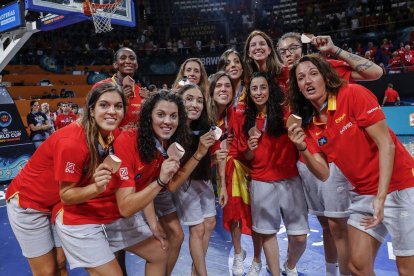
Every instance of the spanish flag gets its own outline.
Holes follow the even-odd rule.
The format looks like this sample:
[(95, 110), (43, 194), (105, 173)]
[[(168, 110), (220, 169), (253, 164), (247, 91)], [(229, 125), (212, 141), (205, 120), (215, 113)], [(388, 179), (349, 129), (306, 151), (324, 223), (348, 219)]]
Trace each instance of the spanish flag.
[(232, 221), (240, 221), (240, 227), (243, 234), (251, 235), (251, 229), (252, 225), (250, 203), (250, 198), (249, 191), (250, 185), (249, 168), (240, 161), (229, 156), (226, 165), (226, 184), (228, 196), (228, 202), (223, 211), (223, 225), (226, 230), (230, 232), (230, 226)]

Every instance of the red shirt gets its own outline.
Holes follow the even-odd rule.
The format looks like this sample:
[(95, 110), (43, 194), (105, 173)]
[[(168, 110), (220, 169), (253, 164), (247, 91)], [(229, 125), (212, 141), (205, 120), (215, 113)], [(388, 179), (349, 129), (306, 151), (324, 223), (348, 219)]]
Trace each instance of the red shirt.
[[(326, 124), (319, 123), (315, 117), (307, 132), (307, 143), (317, 143), (319, 146), (319, 150), (327, 156), (329, 162), (334, 162), (351, 182), (354, 186), (356, 192), (360, 194), (372, 195), (376, 195), (378, 187), (379, 173), (379, 152), (376, 144), (369, 136), (364, 129), (386, 118), (379, 105), (376, 97), (367, 89), (362, 86), (355, 84), (350, 84), (342, 87), (336, 97), (329, 97), (328, 103), (327, 122)], [(395, 144), (395, 154), (393, 171), (388, 192), (399, 190), (414, 186), (414, 160), (398, 140), (393, 132), (389, 130), (392, 139)]]
[(341, 78), (347, 81), (348, 83), (352, 81), (351, 80), (352, 69), (349, 64), (344, 61), (331, 59), (326, 60), (331, 64)]
[[(351, 79), (352, 69), (349, 64), (341, 60), (327, 59), (327, 60), (333, 67), (341, 78), (342, 78), (348, 82), (351, 82)], [(282, 72), (280, 75), (278, 75), (276, 79), (282, 91), (283, 92), (287, 93), (289, 88), (289, 70), (287, 67), (283, 67)]]
[(414, 51), (412, 50), (407, 51), (405, 50), (401, 55), (402, 60), (405, 66), (409, 66), (414, 65)]
[(396, 102), (399, 97), (399, 95), (397, 91), (395, 89), (391, 88), (387, 88), (385, 92), (386, 102), (390, 102), (392, 103)]
[(141, 190), (155, 180), (156, 180), (160, 173), (161, 165), (164, 160), (163, 156), (159, 153), (157, 153), (157, 157), (150, 163), (145, 163), (142, 161), (138, 151), (137, 138), (138, 133), (136, 129), (127, 129), (118, 136), (114, 143), (114, 150), (116, 154), (122, 161), (121, 167), (116, 175), (119, 188), (130, 187), (136, 187), (136, 190)]
[(56, 130), (64, 127), (76, 121), (77, 117), (73, 113), (65, 114), (62, 113), (58, 114), (54, 123), (55, 123)]
[[(259, 140), (259, 145), (254, 151), (254, 159), (247, 161), (250, 165), (251, 170), (250, 173), (252, 179), (260, 181), (269, 182), (276, 181), (296, 176), (298, 175), (296, 164), (298, 157), (297, 151), (294, 145), (289, 139), (287, 134), (284, 134), (278, 137), (269, 136), (266, 131), (262, 131), (262, 135)], [(248, 136), (241, 130), (238, 142), (239, 143), (238, 147), (241, 152), (245, 152), (248, 148), (247, 144)], [(265, 120), (264, 116), (258, 116), (256, 123), (258, 129), (262, 130)], [(244, 122), (245, 118), (242, 114), (238, 114), (239, 120)]]
[(239, 112), (243, 113), (245, 111), (247, 102), (247, 98), (246, 87), (242, 85), (241, 86), (241, 91), (236, 91), (235, 99), (231, 108), (232, 108), (234, 112)]
[[(48, 212), (52, 210), (53, 206), (60, 202), (59, 189), (59, 180), (65, 175), (68, 182), (76, 180), (70, 172), (81, 169), (75, 166), (79, 157), (86, 149), (81, 145), (85, 138), (83, 130), (79, 125), (75, 123), (59, 131), (54, 133), (38, 148), (25, 166), (13, 180), (9, 186), (6, 193), (6, 200), (17, 194), (19, 195), (19, 206), (23, 208), (30, 208), (42, 211)], [(67, 142), (76, 145), (75, 149), (68, 147)]]
[(223, 138), (233, 132), (234, 134), (234, 126), (233, 128), (234, 122), (234, 114), (236, 114), (236, 112), (234, 112), (233, 106), (229, 106), (226, 110), (225, 116), (218, 121), (216, 126), (221, 128), (222, 132), (222, 135), (219, 140), (216, 141), (211, 147), (209, 151), (213, 153), (220, 149), (220, 145)]
[(283, 66), (282, 71), (276, 78), (276, 80), (278, 84), (281, 89), (282, 92), (287, 93), (289, 89), (289, 75), (290, 69), (289, 71), (288, 67), (284, 67)]
[[(137, 123), (139, 120), (139, 115), (141, 108), (141, 104), (142, 100), (140, 96), (140, 87), (136, 84), (135, 83), (134, 89), (134, 93), (127, 99), (128, 101), (127, 113), (125, 115), (119, 127), (121, 128), (127, 126), (132, 127), (136, 127)], [(99, 84), (111, 82), (116, 83), (115, 76), (111, 77), (113, 78), (108, 78), (98, 82), (94, 84), (93, 88), (92, 89), (96, 88)]]

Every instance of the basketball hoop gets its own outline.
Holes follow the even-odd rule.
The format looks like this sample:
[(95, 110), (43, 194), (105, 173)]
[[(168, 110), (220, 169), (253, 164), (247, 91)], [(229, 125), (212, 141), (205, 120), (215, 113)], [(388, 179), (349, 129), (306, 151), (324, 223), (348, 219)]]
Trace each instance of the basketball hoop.
[(113, 29), (111, 25), (111, 19), (116, 10), (123, 0), (115, 0), (114, 3), (106, 4), (98, 4), (90, 2), (90, 0), (85, 0), (83, 3), (83, 10), (85, 15), (91, 17), (94, 23), (96, 33), (100, 33), (107, 32), (111, 31)]

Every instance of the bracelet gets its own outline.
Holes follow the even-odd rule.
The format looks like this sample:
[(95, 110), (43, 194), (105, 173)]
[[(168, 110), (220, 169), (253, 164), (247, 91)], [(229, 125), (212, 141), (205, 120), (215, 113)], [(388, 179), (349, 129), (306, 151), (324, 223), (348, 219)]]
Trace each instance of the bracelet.
[(201, 159), (197, 159), (194, 154), (192, 157), (193, 158), (197, 161), (200, 162)]
[(303, 152), (307, 150), (307, 146), (306, 144), (305, 148), (300, 150), (299, 148), (298, 150), (299, 152)]
[(334, 53), (334, 54), (337, 59), (342, 51), (342, 49), (338, 47), (337, 51)]
[(165, 183), (162, 181), (161, 180), (159, 176), (157, 179), (157, 183), (160, 187), (165, 188), (167, 185), (167, 183)]

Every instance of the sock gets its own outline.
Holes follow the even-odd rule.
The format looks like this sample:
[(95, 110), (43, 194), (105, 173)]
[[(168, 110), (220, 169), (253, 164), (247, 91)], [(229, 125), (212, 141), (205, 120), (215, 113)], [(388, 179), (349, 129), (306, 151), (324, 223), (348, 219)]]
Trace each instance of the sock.
[(338, 263), (327, 263), (325, 264), (326, 268), (326, 276), (338, 276), (339, 274), (339, 268)]

